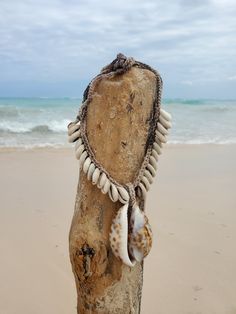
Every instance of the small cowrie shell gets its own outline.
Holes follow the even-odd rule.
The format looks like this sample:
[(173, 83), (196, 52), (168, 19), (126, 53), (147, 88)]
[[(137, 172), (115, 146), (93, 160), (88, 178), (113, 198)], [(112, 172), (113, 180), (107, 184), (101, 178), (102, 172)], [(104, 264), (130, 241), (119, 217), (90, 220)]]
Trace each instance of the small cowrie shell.
[(76, 131), (80, 129), (80, 124), (76, 124), (70, 125), (69, 123), (68, 128), (68, 136), (70, 136)]
[(82, 167), (84, 162), (88, 155), (86, 151), (84, 151), (81, 155), (79, 160), (80, 164), (81, 169)]
[(153, 146), (153, 147), (158, 154), (160, 155), (162, 153), (161, 148), (156, 141), (155, 143), (154, 141)]
[(148, 164), (147, 167), (148, 171), (149, 170), (153, 177), (156, 175), (156, 171), (151, 164)]
[(158, 131), (164, 135), (168, 135), (168, 130), (165, 128), (164, 128), (162, 124), (158, 122), (157, 127)]
[(83, 170), (85, 174), (87, 174), (89, 167), (91, 163), (91, 160), (89, 156), (85, 161), (83, 165)]
[(76, 149), (75, 154), (77, 159), (79, 160), (81, 156), (85, 149), (84, 145), (82, 144)]
[(120, 186), (117, 187), (119, 194), (119, 198), (120, 202), (125, 204), (126, 203), (129, 201), (129, 194), (125, 188)]
[(156, 131), (156, 136), (162, 143), (166, 143), (167, 141), (166, 137), (161, 133), (158, 131)]
[(79, 129), (78, 131), (77, 131), (68, 137), (69, 144), (70, 143), (72, 143), (76, 141), (81, 135), (81, 133)]
[(147, 190), (146, 189), (143, 183), (141, 181), (138, 186), (140, 187), (143, 195), (143, 198), (146, 199)]
[(153, 183), (153, 177), (150, 172), (150, 171), (146, 169), (144, 172), (144, 175), (148, 180), (150, 184)]
[(97, 184), (100, 174), (100, 172), (99, 168), (96, 168), (93, 173), (92, 178), (92, 184), (95, 185)]
[(80, 137), (75, 143), (75, 152), (79, 147), (79, 146), (83, 144), (82, 140)]
[(171, 122), (170, 122), (166, 120), (160, 115), (159, 117), (159, 121), (163, 126), (164, 127), (167, 129), (171, 128)]
[(145, 177), (147, 176), (143, 176), (141, 180), (142, 182), (142, 184), (143, 182), (147, 191), (150, 189), (150, 184), (147, 178)]
[(113, 183), (111, 183), (109, 191), (109, 195), (110, 199), (114, 202), (118, 201), (118, 195), (119, 197), (118, 192), (118, 191), (116, 187)]
[(107, 177), (107, 179), (102, 189), (101, 190), (103, 194), (105, 194), (109, 191), (110, 185), (110, 181)]
[(155, 170), (157, 170), (157, 163), (156, 159), (152, 156), (150, 156), (149, 161), (151, 165), (152, 165)]
[(160, 114), (165, 120), (170, 121), (172, 120), (171, 115), (164, 110), (162, 109), (160, 109)]
[(154, 148), (152, 151), (152, 155), (156, 160), (157, 161), (158, 161), (158, 157), (159, 159), (158, 154)]
[(88, 170), (87, 175), (87, 179), (90, 180), (92, 179), (93, 172), (95, 171), (95, 167), (94, 163), (91, 163)]
[(107, 179), (107, 177), (105, 173), (103, 171), (102, 174), (101, 174), (98, 182), (97, 185), (98, 188), (102, 189)]

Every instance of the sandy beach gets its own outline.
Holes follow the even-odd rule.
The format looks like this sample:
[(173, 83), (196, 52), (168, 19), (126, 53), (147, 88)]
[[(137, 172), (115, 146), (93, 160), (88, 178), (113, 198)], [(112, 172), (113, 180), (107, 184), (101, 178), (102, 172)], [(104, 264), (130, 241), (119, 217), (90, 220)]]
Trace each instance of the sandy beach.
[[(154, 233), (154, 243), (152, 251), (145, 261), (142, 313), (147, 314), (236, 314), (236, 253), (235, 249), (236, 231), (236, 202), (235, 189), (236, 167), (236, 145), (175, 145), (166, 147), (160, 162), (159, 173), (148, 195), (147, 210)], [(76, 314), (76, 292), (69, 259), (68, 246), (68, 234), (72, 217), (78, 177), (78, 164), (71, 149), (51, 149), (19, 150), (8, 149), (0, 151), (1, 195), (0, 228), (1, 267), (0, 272), (0, 314)]]

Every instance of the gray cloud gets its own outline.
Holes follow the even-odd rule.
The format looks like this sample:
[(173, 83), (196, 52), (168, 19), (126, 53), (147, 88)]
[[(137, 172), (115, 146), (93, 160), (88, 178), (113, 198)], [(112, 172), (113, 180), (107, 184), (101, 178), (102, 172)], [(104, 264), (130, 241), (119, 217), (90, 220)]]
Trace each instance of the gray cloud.
[[(11, 0), (0, 3), (0, 12), (1, 16), (0, 25), (0, 82), (10, 83), (19, 81), (42, 82), (47, 83), (63, 82), (88, 80), (99, 71), (102, 66), (113, 59), (117, 52), (122, 52), (145, 62), (159, 69), (165, 79), (167, 94), (175, 95), (184, 94), (187, 88), (191, 88), (190, 92), (193, 96), (199, 93), (207, 95), (207, 84), (211, 84), (209, 90), (214, 91), (213, 83), (219, 96), (227, 97), (230, 89), (230, 98), (234, 96), (234, 89), (224, 88), (224, 84), (229, 83), (229, 78), (235, 76), (235, 67), (236, 43), (235, 39), (236, 23), (235, 19), (236, 3), (232, 0), (201, 0), (193, 1), (181, 0), (177, 1), (151, 0), (145, 2), (140, 0), (123, 1), (89, 0), (85, 1), (63, 0), (39, 1), (29, 0)], [(223, 88), (219, 95), (218, 84)], [(187, 84), (182, 82), (192, 82)]]

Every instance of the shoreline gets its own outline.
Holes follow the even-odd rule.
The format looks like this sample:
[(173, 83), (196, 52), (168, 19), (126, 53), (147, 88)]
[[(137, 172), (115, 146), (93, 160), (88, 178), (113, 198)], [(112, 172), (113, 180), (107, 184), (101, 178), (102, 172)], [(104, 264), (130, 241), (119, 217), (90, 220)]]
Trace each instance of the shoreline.
[[(42, 146), (28, 147), (20, 147), (16, 146), (10, 147), (0, 147), (0, 153), (16, 152), (20, 152), (47, 151), (68, 151), (73, 150), (74, 145), (72, 144), (69, 146), (46, 146), (40, 147)], [(223, 143), (225, 144), (217, 143), (204, 143), (192, 144), (180, 143), (174, 144), (172, 143), (168, 144), (164, 144), (163, 151), (164, 152), (166, 148), (167, 149), (184, 148), (188, 148), (209, 147), (227, 147), (231, 146), (236, 147), (236, 143)]]

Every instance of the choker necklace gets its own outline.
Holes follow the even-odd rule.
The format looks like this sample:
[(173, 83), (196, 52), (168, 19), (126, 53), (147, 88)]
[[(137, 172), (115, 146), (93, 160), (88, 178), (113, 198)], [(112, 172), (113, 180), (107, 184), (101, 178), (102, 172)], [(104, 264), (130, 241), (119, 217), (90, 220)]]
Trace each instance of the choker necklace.
[[(121, 54), (118, 54), (116, 59), (111, 63), (102, 69), (101, 73), (94, 78), (85, 90), (82, 104), (76, 120), (68, 125), (68, 139), (70, 143), (75, 143), (75, 154), (80, 163), (81, 168), (89, 180), (100, 189), (102, 193), (107, 194), (113, 202), (119, 202), (123, 205), (118, 211), (112, 223), (109, 239), (111, 248), (114, 255), (122, 260), (122, 262), (131, 267), (137, 262), (141, 262), (148, 254), (152, 245), (152, 231), (145, 212), (139, 206), (136, 196), (142, 197), (144, 200), (156, 173), (158, 160), (163, 148), (163, 144), (167, 142), (168, 129), (171, 128), (171, 116), (161, 108), (162, 80), (159, 73), (146, 64), (137, 61), (132, 58), (128, 58)], [(127, 72), (131, 67), (135, 67), (148, 70), (154, 73), (156, 80), (156, 93), (153, 101), (153, 105), (148, 135), (146, 143), (144, 159), (138, 172), (133, 181), (123, 185), (115, 180), (96, 158), (88, 139), (86, 128), (86, 119), (88, 107), (93, 97), (94, 92), (98, 82), (105, 78), (108, 79), (120, 74)]]

